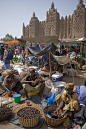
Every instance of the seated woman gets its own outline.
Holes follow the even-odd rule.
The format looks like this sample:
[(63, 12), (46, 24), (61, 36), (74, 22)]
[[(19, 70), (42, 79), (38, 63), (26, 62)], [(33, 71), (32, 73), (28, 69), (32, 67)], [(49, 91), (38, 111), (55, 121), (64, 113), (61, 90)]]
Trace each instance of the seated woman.
[(72, 83), (68, 83), (67, 85), (66, 83), (65, 90), (62, 95), (60, 94), (56, 96), (56, 101), (58, 105), (58, 107), (56, 111), (53, 113), (56, 115), (58, 115), (58, 111), (61, 109), (63, 109), (63, 113), (58, 117), (60, 118), (64, 116), (66, 114), (70, 117), (72, 118), (75, 112), (79, 110), (79, 103), (78, 94), (75, 92), (73, 92), (74, 84)]
[(9, 71), (7, 76), (5, 77), (3, 82), (0, 81), (0, 87), (5, 91), (7, 91), (9, 96), (11, 96), (11, 91), (19, 93), (20, 90), (24, 88), (22, 86), (17, 75), (14, 74), (18, 74), (17, 71), (13, 70), (10, 71)]
[(75, 119), (75, 123), (80, 125), (84, 125), (86, 118), (86, 79), (84, 85), (78, 86), (76, 88), (77, 94), (78, 92), (78, 97), (80, 101), (80, 107), (79, 112), (75, 113), (74, 117)]
[(23, 85), (24, 90), (26, 95), (26, 97), (28, 97), (28, 93), (32, 91), (38, 91), (40, 96), (42, 95), (43, 90), (45, 86), (45, 84), (44, 80), (40, 79), (35, 73), (35, 70), (33, 68), (29, 69), (29, 71), (30, 72), (26, 77), (24, 82), (24, 80), (21, 82)]

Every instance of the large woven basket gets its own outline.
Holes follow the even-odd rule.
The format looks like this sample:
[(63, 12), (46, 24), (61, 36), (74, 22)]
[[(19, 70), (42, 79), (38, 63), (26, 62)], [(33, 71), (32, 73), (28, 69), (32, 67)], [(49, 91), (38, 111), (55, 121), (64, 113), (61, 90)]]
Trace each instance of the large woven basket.
[[(7, 120), (11, 115), (11, 112), (13, 111), (11, 111), (5, 115), (3, 115), (1, 116), (0, 114), (0, 122), (3, 121)], [(1, 108), (1, 107), (0, 106), (0, 108)]]
[(41, 107), (40, 106), (40, 105), (32, 103), (31, 102), (32, 105), (31, 106), (27, 106), (27, 103), (23, 103), (23, 104), (18, 105), (14, 107), (13, 108), (13, 113), (16, 114), (17, 114), (18, 111), (23, 108), (28, 107), (33, 107), (39, 110), (40, 112), (40, 117), (42, 117), (43, 113), (43, 111)]
[[(25, 119), (18, 116), (18, 112), (17, 115), (17, 116), (22, 126), (27, 127), (34, 127), (39, 123), (40, 117), (40, 113), (39, 116), (31, 119)], [(20, 110), (19, 109), (19, 111), (20, 111)]]
[[(46, 106), (43, 111), (44, 111), (44, 116), (45, 122), (49, 125), (55, 127), (53, 126), (58, 126), (63, 123), (63, 122), (67, 115), (66, 114), (63, 118), (59, 119), (51, 118), (47, 116), (47, 112), (50, 111), (55, 111), (57, 107), (56, 105), (49, 105), (51, 106)], [(62, 112), (62, 110), (58, 111), (61, 112)]]

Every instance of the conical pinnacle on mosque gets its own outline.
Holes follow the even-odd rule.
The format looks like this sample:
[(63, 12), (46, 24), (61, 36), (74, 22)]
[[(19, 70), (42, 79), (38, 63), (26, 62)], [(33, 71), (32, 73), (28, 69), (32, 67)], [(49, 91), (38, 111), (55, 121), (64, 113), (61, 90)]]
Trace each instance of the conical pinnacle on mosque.
[(83, 4), (83, 0), (79, 0), (79, 4)]

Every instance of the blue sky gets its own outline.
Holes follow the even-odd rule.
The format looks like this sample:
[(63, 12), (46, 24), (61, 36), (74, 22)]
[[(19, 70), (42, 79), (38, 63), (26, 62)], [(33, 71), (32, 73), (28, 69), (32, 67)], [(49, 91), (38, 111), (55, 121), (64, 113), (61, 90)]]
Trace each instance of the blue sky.
[[(12, 35), (13, 37), (18, 36), (16, 37), (20, 38), (22, 34), (22, 31), (23, 21), (25, 25), (28, 25), (30, 20), (33, 15), (33, 12), (35, 12), (36, 16), (41, 21), (47, 20), (46, 19), (46, 13), (49, 9), (50, 7), (51, 9), (51, 4), (53, 1), (54, 5), (54, 6), (60, 14), (60, 18), (61, 16), (65, 17), (66, 15), (69, 16), (67, 15), (72, 15), (77, 6), (79, 2), (79, 0), (0, 0), (0, 38), (6, 37), (4, 36), (8, 33)], [(86, 8), (86, 0), (83, 0), (83, 2), (85, 5)]]

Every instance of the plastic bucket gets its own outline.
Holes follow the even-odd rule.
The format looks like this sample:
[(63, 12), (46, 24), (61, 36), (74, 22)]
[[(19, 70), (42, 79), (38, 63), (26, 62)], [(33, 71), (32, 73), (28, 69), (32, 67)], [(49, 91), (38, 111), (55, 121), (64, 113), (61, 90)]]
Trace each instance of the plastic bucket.
[(15, 103), (19, 103), (21, 100), (21, 94), (16, 94), (12, 97), (14, 97), (14, 101)]

